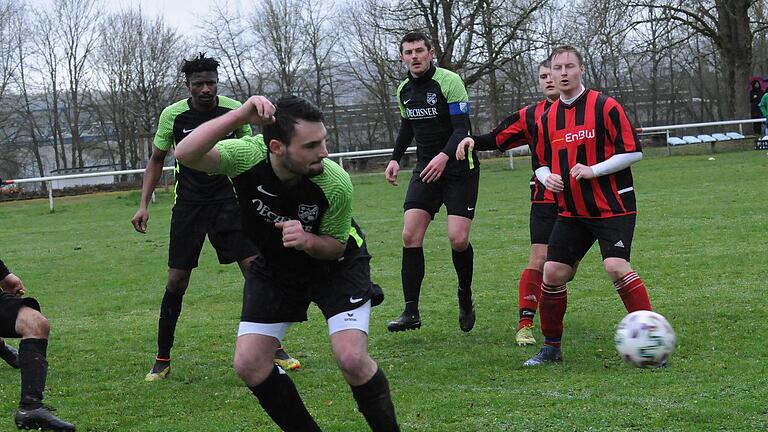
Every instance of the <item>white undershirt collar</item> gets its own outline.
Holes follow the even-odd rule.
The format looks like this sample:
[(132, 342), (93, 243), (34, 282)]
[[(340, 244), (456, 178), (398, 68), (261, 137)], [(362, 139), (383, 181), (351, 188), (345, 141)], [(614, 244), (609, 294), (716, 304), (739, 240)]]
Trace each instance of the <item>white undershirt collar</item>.
[(579, 93), (575, 96), (571, 98), (568, 99), (564, 98), (562, 94), (560, 95), (560, 99), (564, 104), (569, 105), (570, 105), (578, 99), (586, 90), (586, 88), (582, 85), (584, 84), (580, 84), (580, 89)]

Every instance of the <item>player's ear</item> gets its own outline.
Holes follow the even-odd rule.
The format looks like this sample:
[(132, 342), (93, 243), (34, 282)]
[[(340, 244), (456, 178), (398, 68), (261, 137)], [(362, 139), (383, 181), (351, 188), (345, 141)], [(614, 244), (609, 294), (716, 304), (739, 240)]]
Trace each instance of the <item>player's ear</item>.
[(276, 155), (279, 156), (283, 156), (285, 147), (282, 141), (275, 139), (271, 139), (268, 145), (268, 148), (271, 153)]

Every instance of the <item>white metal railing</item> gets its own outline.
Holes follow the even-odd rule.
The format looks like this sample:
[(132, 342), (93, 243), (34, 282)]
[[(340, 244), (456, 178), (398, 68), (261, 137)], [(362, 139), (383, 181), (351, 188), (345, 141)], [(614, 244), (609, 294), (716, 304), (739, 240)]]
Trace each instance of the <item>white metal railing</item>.
[[(54, 210), (52, 182), (59, 180), (83, 178), (112, 176), (143, 173), (146, 169), (133, 169), (119, 171), (97, 172), (44, 177), (40, 177), (6, 180), (2, 181), (0, 186), (4, 185), (30, 183), (37, 182), (47, 182), (48, 188), (49, 207), (52, 212)], [(743, 124), (752, 123), (765, 122), (765, 119), (746, 119), (742, 120), (735, 120), (701, 123), (695, 123), (676, 125), (654, 126), (637, 129), (640, 134), (665, 134), (668, 139), (670, 135), (670, 131), (679, 129), (733, 125), (739, 125), (739, 132), (743, 134)], [(385, 156), (392, 153), (393, 149), (383, 149), (333, 153), (329, 154), (330, 158), (337, 159), (342, 167), (345, 158), (349, 159), (369, 157)], [(174, 170), (174, 166), (165, 166), (162, 171)], [(409, 147), (406, 152), (411, 153), (415, 151), (417, 147)], [(667, 143), (668, 153), (670, 148)]]
[[(53, 191), (52, 182), (61, 180), (98, 177), (105, 177), (144, 173), (145, 168), (137, 169), (102, 172), (95, 172), (54, 176), (4, 180), (0, 183), (0, 187), (4, 185), (22, 184), (27, 183), (44, 182), (47, 184), (49, 205), (49, 209), (52, 213), (54, 209)], [(343, 166), (343, 162), (344, 158), (354, 158), (383, 156), (390, 155), (394, 149), (383, 149), (348, 152), (331, 153), (328, 157), (339, 160), (339, 164)], [(408, 147), (405, 153), (410, 153), (415, 152), (416, 147)], [(166, 171), (174, 170), (175, 166), (166, 166), (161, 170)], [(154, 191), (152, 198), (154, 203)]]

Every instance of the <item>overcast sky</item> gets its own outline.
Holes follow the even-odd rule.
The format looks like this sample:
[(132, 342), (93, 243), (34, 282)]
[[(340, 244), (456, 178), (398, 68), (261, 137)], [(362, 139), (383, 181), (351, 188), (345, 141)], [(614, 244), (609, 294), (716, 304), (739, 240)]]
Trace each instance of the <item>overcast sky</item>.
[[(208, 11), (210, 5), (215, 1), (225, 1), (233, 10), (246, 4), (252, 4), (255, 0), (101, 0), (107, 12), (115, 12), (122, 9), (140, 7), (144, 15), (151, 18), (158, 16), (164, 17), (167, 24), (172, 27), (186, 31), (195, 31), (195, 27), (199, 25)], [(49, 7), (51, 0), (23, 0), (23, 2), (32, 5), (33, 10)]]

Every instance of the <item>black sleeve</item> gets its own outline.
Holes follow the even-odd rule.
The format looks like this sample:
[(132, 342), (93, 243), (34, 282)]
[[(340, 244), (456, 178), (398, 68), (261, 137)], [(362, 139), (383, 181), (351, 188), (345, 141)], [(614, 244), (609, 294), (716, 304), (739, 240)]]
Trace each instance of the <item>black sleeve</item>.
[(0, 279), (4, 279), (7, 275), (11, 273), (10, 271), (3, 262), (4, 261), (0, 260)]
[(451, 159), (455, 158), (456, 150), (460, 141), (469, 136), (470, 124), (469, 114), (457, 114), (450, 116), (453, 132), (442, 151), (447, 154)]
[(401, 122), (400, 129), (397, 136), (391, 159), (399, 163), (402, 157), (411, 143), (414, 137), (413, 128), (409, 119), (405, 118), (401, 118)]
[(472, 137), (475, 143), (474, 149), (477, 151), (497, 150), (496, 141), (496, 135), (495, 130), (491, 132), (486, 134), (480, 135), (473, 135)]

